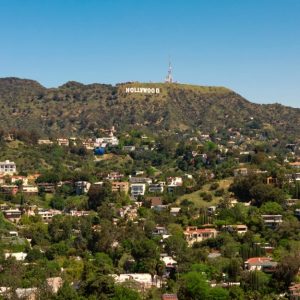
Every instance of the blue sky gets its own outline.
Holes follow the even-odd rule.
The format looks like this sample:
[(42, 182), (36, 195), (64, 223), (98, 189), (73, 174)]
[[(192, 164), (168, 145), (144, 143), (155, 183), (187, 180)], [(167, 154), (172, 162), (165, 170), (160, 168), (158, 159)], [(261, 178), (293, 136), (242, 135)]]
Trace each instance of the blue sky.
[(112, 84), (127, 81), (163, 81), (167, 71), (169, 54), (173, 63), (174, 77), (178, 82), (229, 87), (253, 102), (266, 103), (276, 102), (300, 108), (300, 0), (140, 0), (0, 0), (0, 77), (13, 76), (34, 79), (48, 87), (56, 87), (71, 79), (85, 83), (99, 82)]

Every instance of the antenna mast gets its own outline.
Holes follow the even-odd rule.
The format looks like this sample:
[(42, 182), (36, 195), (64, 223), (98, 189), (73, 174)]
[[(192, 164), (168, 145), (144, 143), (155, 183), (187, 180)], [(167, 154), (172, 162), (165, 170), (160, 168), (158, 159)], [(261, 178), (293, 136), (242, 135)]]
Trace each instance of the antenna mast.
[(165, 80), (166, 83), (173, 83), (172, 68), (171, 62), (169, 57), (169, 62), (168, 73)]

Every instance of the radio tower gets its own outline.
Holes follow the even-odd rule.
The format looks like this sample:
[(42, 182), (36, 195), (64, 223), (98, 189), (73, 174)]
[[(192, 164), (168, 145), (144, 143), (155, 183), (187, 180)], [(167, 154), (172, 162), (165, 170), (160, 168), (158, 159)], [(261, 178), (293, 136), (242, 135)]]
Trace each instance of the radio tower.
[(166, 83), (173, 83), (172, 68), (170, 58), (169, 60), (169, 64), (168, 73), (165, 80)]

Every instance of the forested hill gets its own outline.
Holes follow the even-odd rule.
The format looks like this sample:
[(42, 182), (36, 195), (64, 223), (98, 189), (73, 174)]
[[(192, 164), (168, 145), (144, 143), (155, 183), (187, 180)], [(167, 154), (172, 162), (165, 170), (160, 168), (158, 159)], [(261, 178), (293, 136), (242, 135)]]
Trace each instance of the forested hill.
[[(219, 130), (231, 128), (248, 128), (267, 129), (286, 136), (300, 136), (300, 109), (282, 106), (278, 104), (264, 105), (251, 103), (236, 93), (226, 88), (220, 87), (208, 87), (177, 84), (151, 83), (125, 83), (114, 86), (105, 84), (90, 84), (86, 85), (76, 82), (69, 82), (57, 88), (45, 88), (36, 81), (14, 78), (1, 78), (0, 83), (0, 127), (4, 130), (23, 129), (36, 131), (45, 137), (54, 134), (74, 135), (95, 133), (101, 128), (107, 128), (112, 125), (116, 126), (119, 131), (131, 128), (146, 128), (151, 131), (199, 129), (204, 132), (210, 132), (215, 129)], [(159, 89), (159, 93), (125, 93), (128, 87), (147, 87)]]

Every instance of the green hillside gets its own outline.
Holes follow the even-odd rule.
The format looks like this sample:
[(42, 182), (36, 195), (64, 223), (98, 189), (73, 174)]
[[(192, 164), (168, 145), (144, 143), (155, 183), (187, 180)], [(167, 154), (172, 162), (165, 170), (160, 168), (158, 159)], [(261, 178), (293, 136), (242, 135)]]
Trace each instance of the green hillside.
[[(62, 135), (95, 134), (100, 129), (115, 125), (119, 131), (131, 128), (141, 128), (153, 131), (198, 129), (204, 132), (233, 128), (255, 127), (261, 129), (265, 127), (285, 136), (289, 135), (296, 136), (300, 134), (300, 109), (290, 108), (278, 104), (266, 105), (255, 104), (248, 101), (236, 93), (224, 87), (209, 87), (180, 84), (148, 83), (125, 83), (114, 86), (103, 84), (92, 84), (86, 85), (75, 82), (69, 82), (57, 88), (46, 88), (32, 80), (13, 78), (1, 78), (0, 83), (0, 123), (3, 130), (19, 129), (34, 130), (43, 136)], [(125, 93), (126, 87), (153, 87), (161, 89), (159, 94), (131, 93)]]

